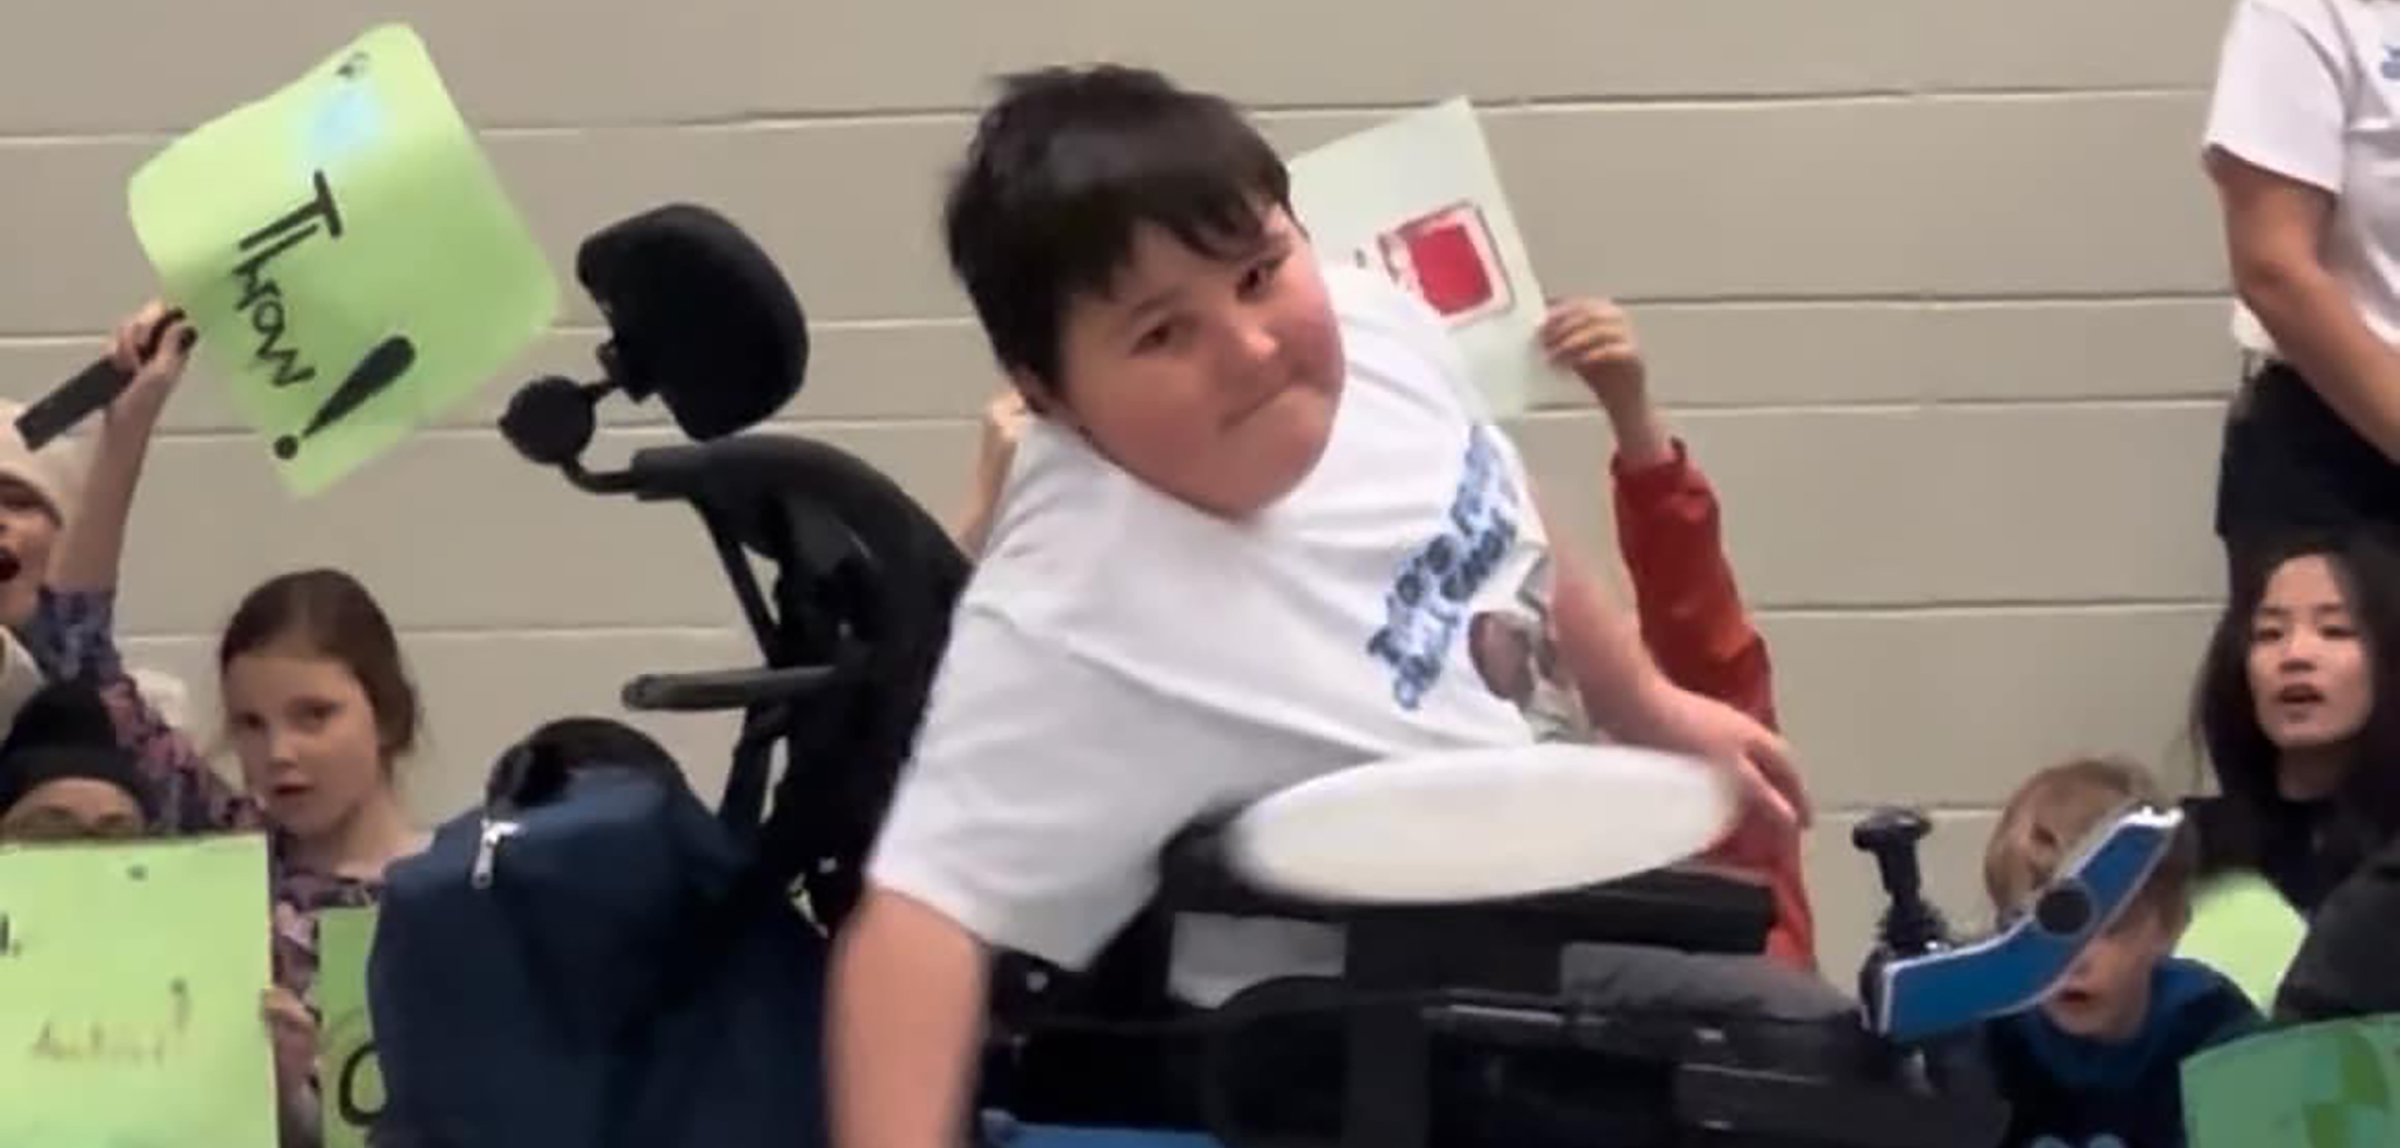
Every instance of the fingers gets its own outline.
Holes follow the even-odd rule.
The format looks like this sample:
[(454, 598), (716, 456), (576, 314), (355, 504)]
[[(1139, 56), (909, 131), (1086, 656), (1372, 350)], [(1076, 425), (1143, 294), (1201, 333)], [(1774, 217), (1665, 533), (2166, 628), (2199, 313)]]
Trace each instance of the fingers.
[(1566, 328), (1597, 324), (1630, 330), (1630, 317), (1624, 309), (1613, 301), (1603, 298), (1572, 298), (1551, 304), (1541, 328), (1543, 338), (1550, 339), (1554, 333)]
[(985, 423), (988, 431), (1005, 442), (1014, 443), (1030, 415), (1022, 395), (1012, 387), (993, 398), (985, 407)]
[(162, 355), (172, 354), (174, 368), (179, 370), (196, 336), (183, 312), (154, 299), (117, 325), (112, 335), (108, 357), (113, 365), (129, 373), (139, 371), (152, 364)]
[(1622, 330), (1599, 325), (1576, 329), (1560, 338), (1550, 349), (1554, 357), (1573, 361), (1598, 360), (1629, 357), (1633, 352), (1633, 345)]
[(1744, 786), (1745, 803), (1754, 804), (1766, 812), (1779, 826), (1787, 826), (1796, 831), (1805, 828), (1804, 814), (1791, 801), (1774, 782), (1752, 763), (1743, 761), (1738, 768), (1738, 774)]
[(1607, 337), (1630, 344), (1633, 337), (1633, 326), (1629, 316), (1620, 308), (1604, 301), (1571, 301), (1552, 310), (1540, 327), (1540, 337), (1545, 346), (1553, 348), (1586, 338)]
[(313, 1023), (306, 1007), (289, 989), (278, 986), (261, 990), (261, 1012), (269, 1022), (280, 1027), (296, 1022), (305, 1024)]
[(287, 989), (273, 986), (261, 993), (261, 1010), (276, 1056), (280, 1071), (303, 1076), (316, 1054), (317, 1020), (305, 1003)]
[(1546, 343), (1545, 350), (1554, 362), (1573, 368), (1583, 368), (1634, 361), (1638, 356), (1638, 352), (1624, 328), (1596, 323), (1590, 325), (1568, 328)]
[(139, 315), (122, 320), (113, 331), (108, 358), (112, 365), (124, 372), (130, 373), (139, 370), (141, 358), (139, 351), (143, 329)]
[(156, 350), (141, 366), (141, 370), (152, 375), (179, 375), (188, 364), (190, 354), (196, 343), (198, 333), (188, 320), (178, 314), (169, 320), (157, 337)]
[(1771, 734), (1749, 748), (1746, 754), (1749, 765), (1773, 791), (1792, 816), (1796, 827), (1806, 829), (1813, 821), (1813, 807), (1798, 769), (1793, 761), (1791, 747), (1781, 738)]

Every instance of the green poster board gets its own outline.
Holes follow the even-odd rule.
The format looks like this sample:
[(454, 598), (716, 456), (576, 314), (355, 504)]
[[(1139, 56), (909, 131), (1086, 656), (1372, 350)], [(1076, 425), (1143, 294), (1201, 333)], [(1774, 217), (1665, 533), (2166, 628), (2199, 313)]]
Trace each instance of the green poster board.
[(173, 143), (134, 174), (128, 193), (133, 225), (172, 302), (184, 308), (201, 334), (200, 359), (231, 386), (239, 412), (262, 434), (289, 489), (313, 495), (391, 448), (507, 367), (553, 319), (558, 305), (555, 277), (448, 95), (422, 42), (404, 25), (371, 30), (284, 89), (221, 117)]
[(2269, 1009), (2283, 977), (2306, 935), (2306, 923), (2270, 884), (2254, 874), (2241, 874), (2207, 882), (2195, 893), (2191, 920), (2178, 944), (2177, 955), (2205, 963), (2233, 980), (2263, 1011)]
[(2369, 1018), (2323, 1023), (2267, 1033), (2213, 1049), (2185, 1061), (2182, 1073), (2190, 1148), (2387, 1148), (2400, 1144), (2400, 1113), (2393, 1104), (2400, 1091), (2395, 1052), (2400, 1049), (2400, 1018)]
[(275, 1148), (277, 1134), (274, 1065), (260, 998), (271, 981), (269, 894), (264, 839), (241, 836), (127, 844), (0, 847), (0, 1148), (59, 1148), (73, 1144), (122, 1148)]
[(324, 1108), (323, 1126), (326, 1148), (366, 1148), (368, 1131), (383, 1109), (384, 1097), (379, 1067), (376, 1063), (366, 984), (367, 960), (372, 948), (377, 913), (373, 908), (327, 909), (318, 915), (320, 965), (316, 985), (316, 1004), (321, 1016), (318, 1074)]

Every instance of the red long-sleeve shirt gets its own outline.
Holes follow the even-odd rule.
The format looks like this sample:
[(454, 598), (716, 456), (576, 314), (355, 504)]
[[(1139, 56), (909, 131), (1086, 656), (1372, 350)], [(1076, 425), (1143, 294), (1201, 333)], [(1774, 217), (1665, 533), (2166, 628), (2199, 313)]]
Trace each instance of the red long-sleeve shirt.
[[(1620, 551), (1631, 578), (1643, 639), (1666, 676), (1680, 686), (1731, 705), (1770, 727), (1777, 726), (1768, 646), (1743, 607), (1722, 543), (1720, 509), (1712, 487), (1678, 440), (1671, 459), (1638, 469), (1613, 460), (1614, 506)], [(1705, 860), (1763, 877), (1772, 891), (1777, 916), (1768, 938), (1768, 956), (1806, 970), (1815, 969), (1813, 913), (1803, 881), (1798, 833), (1753, 810)]]

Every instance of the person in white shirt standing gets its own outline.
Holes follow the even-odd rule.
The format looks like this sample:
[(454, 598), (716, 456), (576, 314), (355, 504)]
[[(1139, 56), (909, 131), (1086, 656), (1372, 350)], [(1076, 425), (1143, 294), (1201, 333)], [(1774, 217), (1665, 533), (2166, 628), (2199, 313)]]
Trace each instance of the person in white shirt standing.
[[(1782, 741), (1745, 715), (1668, 683), (1596, 576), (1550, 539), (1516, 448), (1488, 418), (1431, 309), (1381, 279), (1320, 265), (1290, 207), (1283, 163), (1230, 104), (1137, 69), (1108, 66), (1018, 75), (983, 118), (946, 205), (948, 250), (1001, 364), (1036, 415), (961, 606), (919, 738), (868, 868), (868, 890), (838, 939), (830, 1012), (835, 1130), (844, 1148), (948, 1148), (961, 1142), (994, 949), (1083, 967), (1154, 893), (1157, 853), (1193, 820), (1321, 774), (1411, 752), (1535, 743), (1527, 715), (1479, 675), (1467, 637), (1482, 614), (1535, 624), (1593, 722), (1621, 741), (1678, 750), (1739, 776), (1751, 797), (1800, 822), (1806, 802)], [(1322, 969), (1339, 956), (1338, 937), (1216, 923), (1177, 935), (1176, 990), (1200, 1006), (1265, 977)]]
[(2400, 524), (2400, 299), (2400, 6), (2380, 0), (2239, 0), (2226, 34), (2206, 132), (2205, 165), (2221, 200), (2233, 281), (2239, 297), (2234, 333), (2251, 364), (2227, 424), (2215, 521), (2234, 564), (2292, 530)]

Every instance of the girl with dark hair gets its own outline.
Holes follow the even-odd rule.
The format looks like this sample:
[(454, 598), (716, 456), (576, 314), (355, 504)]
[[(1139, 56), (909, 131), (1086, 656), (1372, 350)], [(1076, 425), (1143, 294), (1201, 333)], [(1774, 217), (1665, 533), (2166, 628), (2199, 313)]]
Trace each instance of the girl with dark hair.
[(2400, 1009), (2400, 991), (2374, 988), (2381, 975), (2355, 976), (2400, 940), (2400, 719), (2400, 676), (2382, 671), (2386, 658), (2400, 650), (2400, 549), (2380, 531), (2357, 530), (2332, 534), (2288, 536), (2237, 565), (2231, 599), (2212, 639), (2196, 693), (2193, 723), (2221, 790), (2202, 831), (2212, 863), (2256, 869), (2311, 920), (2310, 932), (2278, 995), (2277, 1013), (2290, 1018)]
[(286, 1102), (286, 1142), (312, 1143), (319, 1136), (315, 1077), (316, 1019), (306, 1002), (316, 974), (316, 911), (375, 903), (389, 863), (423, 849), (429, 837), (410, 822), (395, 783), (395, 763), (416, 746), (421, 710), (387, 616), (364, 587), (340, 570), (315, 569), (278, 576), (253, 590), (236, 609), (219, 643), (218, 667), (225, 719), (249, 797), (272, 832), (277, 888), (274, 907), (276, 984), (265, 1000)]
[(2193, 724), (2225, 799), (2217, 805), (2209, 846), (2211, 857), (2260, 871), (2297, 907), (2308, 912), (2373, 848), (2400, 826), (2400, 675), (2378, 675), (2375, 666), (2385, 650), (2400, 650), (2400, 551), (2382, 534), (2351, 533), (2291, 537), (2238, 568), (2232, 594), (2211, 642), (2196, 693)]

